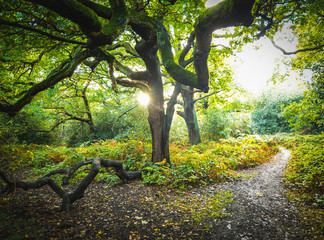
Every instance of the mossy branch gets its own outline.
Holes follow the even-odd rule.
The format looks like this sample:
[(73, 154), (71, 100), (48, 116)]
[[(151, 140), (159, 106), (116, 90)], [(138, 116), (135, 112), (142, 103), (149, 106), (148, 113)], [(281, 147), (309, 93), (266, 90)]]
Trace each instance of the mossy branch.
[[(103, 6), (100, 11), (100, 4), (95, 4), (85, 0), (84, 1), (70, 0), (27, 0), (27, 1), (41, 5), (55, 12), (65, 18), (79, 25), (80, 29), (88, 38), (90, 40), (88, 45), (92, 49), (105, 44), (111, 44), (125, 29), (128, 19), (129, 14), (126, 6), (124, 0), (110, 0), (111, 10), (110, 10)], [(104, 20), (99, 18), (98, 14), (106, 17)]]
[[(172, 47), (170, 41), (170, 37), (166, 29), (162, 23), (158, 20), (151, 18), (139, 13), (132, 13), (132, 17), (130, 19), (130, 24), (132, 28), (146, 41), (142, 44), (146, 46), (141, 49), (147, 52), (154, 48), (157, 43), (159, 52), (160, 50), (163, 65), (172, 78), (178, 82), (182, 84), (200, 89), (204, 91), (208, 91), (208, 85), (202, 85), (198, 80), (196, 74), (185, 69), (176, 63), (172, 51)], [(141, 48), (140, 44), (138, 44), (138, 48)]]
[(195, 24), (195, 33), (196, 37), (197, 49), (194, 55), (194, 62), (196, 73), (198, 77), (198, 82), (203, 85), (208, 84), (209, 79), (209, 75), (207, 62), (211, 46), (212, 36), (213, 31), (224, 28), (228, 27), (237, 26), (248, 26), (253, 23), (253, 18), (251, 13), (255, 0), (226, 0), (221, 2), (215, 6), (207, 9), (197, 20)]

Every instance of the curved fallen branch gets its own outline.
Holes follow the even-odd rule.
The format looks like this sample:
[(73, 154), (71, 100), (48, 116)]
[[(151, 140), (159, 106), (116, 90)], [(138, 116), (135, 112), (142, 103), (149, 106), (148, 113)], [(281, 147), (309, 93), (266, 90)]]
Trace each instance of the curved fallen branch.
[[(101, 166), (106, 168), (111, 167), (115, 168), (116, 175), (123, 181), (128, 181), (142, 177), (142, 171), (130, 172), (125, 171), (121, 162), (95, 157), (97, 158), (87, 159), (77, 163), (69, 169), (60, 169), (54, 170), (38, 179), (38, 180), (32, 182), (28, 181), (21, 181), (11, 180), (6, 176), (4, 172), (0, 171), (0, 176), (7, 185), (1, 193), (1, 194), (13, 192), (16, 188), (21, 188), (25, 190), (32, 189), (36, 189), (41, 187), (45, 185), (49, 185), (52, 189), (58, 196), (62, 198), (62, 202), (61, 211), (69, 212), (71, 206), (73, 202), (77, 200), (82, 198), (86, 189), (97, 175), (99, 172)], [(67, 192), (58, 184), (52, 179), (49, 177), (58, 174), (65, 174), (62, 180), (62, 185), (66, 185), (74, 173), (75, 173), (81, 166), (92, 164), (90, 171), (74, 190), (73, 192)]]

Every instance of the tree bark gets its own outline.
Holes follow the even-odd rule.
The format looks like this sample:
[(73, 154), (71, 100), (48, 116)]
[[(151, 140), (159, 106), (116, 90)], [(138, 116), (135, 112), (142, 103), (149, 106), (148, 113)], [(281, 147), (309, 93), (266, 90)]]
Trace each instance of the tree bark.
[(148, 83), (150, 91), (150, 101), (148, 105), (148, 112), (149, 114), (148, 119), (150, 127), (152, 139), (152, 162), (162, 162), (165, 158), (167, 162), (170, 163), (169, 148), (169, 141), (165, 138), (164, 131), (165, 133), (164, 125), (165, 118), (164, 109), (163, 82), (162, 81), (160, 61), (157, 55), (158, 48), (157, 44), (150, 46), (151, 42), (145, 41), (137, 44), (136, 49), (139, 54), (144, 61), (147, 69), (149, 73)]
[(251, 25), (253, 21), (252, 10), (255, 0), (225, 0), (216, 5), (212, 7), (207, 9), (204, 13), (202, 13), (195, 24), (195, 30), (197, 49), (194, 54), (194, 63), (196, 72), (198, 79), (199, 84), (208, 88), (209, 74), (207, 62), (211, 46), (212, 34), (215, 30), (235, 26), (247, 26)]
[[(92, 159), (87, 159), (74, 165), (71, 169), (61, 169), (55, 170), (45, 175), (37, 180), (32, 182), (24, 181), (9, 180), (5, 174), (0, 171), (0, 178), (2, 178), (7, 185), (1, 194), (5, 193), (9, 193), (13, 192), (17, 188), (21, 188), (25, 190), (32, 189), (36, 189), (41, 187), (45, 185), (49, 185), (52, 189), (58, 196), (62, 198), (62, 202), (61, 211), (69, 212), (71, 206), (75, 201), (84, 197), (84, 193), (87, 188), (98, 174), (101, 166), (106, 167), (114, 167), (117, 175), (121, 180), (126, 181), (141, 178), (142, 174), (142, 171), (131, 172), (127, 172), (123, 167), (121, 162), (96, 157)], [(67, 174), (63, 177), (62, 184), (63, 185), (67, 184), (70, 178), (80, 167), (88, 164), (92, 164), (90, 171), (74, 190), (73, 192), (67, 192), (52, 179), (49, 177), (58, 174)]]
[(195, 109), (194, 104), (194, 95), (193, 88), (190, 88), (183, 86), (181, 92), (182, 97), (184, 102), (184, 117), (188, 131), (189, 139), (189, 144), (193, 145), (201, 143), (201, 140), (199, 127)]
[(171, 97), (167, 104), (167, 106), (164, 124), (164, 130), (163, 135), (164, 133), (164, 140), (165, 138), (167, 142), (166, 147), (168, 147), (168, 148), (164, 151), (169, 153), (169, 138), (171, 127), (171, 126), (173, 119), (175, 108), (176, 103), (177, 105), (177, 98), (180, 93), (181, 87), (182, 86), (180, 83), (176, 83), (176, 84)]

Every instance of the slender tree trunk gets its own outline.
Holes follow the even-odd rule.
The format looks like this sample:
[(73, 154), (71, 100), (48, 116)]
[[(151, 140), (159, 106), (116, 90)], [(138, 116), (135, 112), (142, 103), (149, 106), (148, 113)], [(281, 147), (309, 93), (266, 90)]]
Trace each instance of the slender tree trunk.
[(96, 135), (95, 128), (91, 112), (88, 100), (86, 93), (87, 89), (90, 84), (90, 80), (88, 80), (88, 81), (84, 89), (83, 89), (81, 97), (82, 97), (86, 110), (87, 115), (88, 119), (87, 122), (89, 126), (90, 132), (92, 138), (96, 138)]
[[(163, 132), (165, 141), (166, 141), (165, 146), (165, 152), (166, 156), (169, 156), (169, 136), (172, 122), (174, 114), (175, 109), (174, 107), (177, 103), (177, 98), (180, 93), (181, 88), (181, 84), (177, 82), (171, 97), (167, 104), (167, 107), (164, 122), (164, 128)], [(171, 157), (167, 158), (167, 162), (169, 160), (170, 162), (170, 158)]]
[(182, 97), (184, 102), (184, 112), (183, 116), (185, 120), (188, 131), (189, 139), (189, 144), (193, 145), (201, 143), (200, 131), (194, 105), (194, 95), (193, 90), (194, 89), (183, 86), (181, 92)]

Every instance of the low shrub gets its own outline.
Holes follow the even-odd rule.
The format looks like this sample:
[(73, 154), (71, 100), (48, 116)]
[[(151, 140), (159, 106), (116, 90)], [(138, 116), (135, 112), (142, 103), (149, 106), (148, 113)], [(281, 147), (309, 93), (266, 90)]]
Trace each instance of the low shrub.
[(143, 175), (143, 179), (145, 183), (162, 185), (179, 188), (183, 188), (187, 185), (202, 185), (214, 182), (218, 182), (235, 179), (238, 173), (235, 170), (249, 167), (269, 161), (273, 155), (278, 151), (275, 141), (255, 136), (250, 136), (237, 139), (232, 138), (224, 140), (220, 142), (210, 142), (192, 146), (183, 143), (173, 144), (170, 147), (170, 151), (172, 166), (162, 164), (149, 164)]
[(324, 177), (324, 134), (319, 135), (288, 135), (284, 137), (277, 138), (279, 142), (286, 147), (292, 150), (291, 160), (290, 160), (285, 172), (286, 180), (292, 190), (305, 194), (304, 197), (307, 201), (324, 206), (324, 185), (323, 181)]
[[(217, 182), (234, 179), (237, 175), (235, 170), (252, 166), (268, 161), (277, 150), (275, 141), (255, 136), (250, 136), (238, 139), (230, 138), (217, 143), (212, 141), (207, 143), (192, 146), (182, 143), (175, 143), (170, 145), (170, 152), (172, 165), (170, 166), (163, 163), (155, 164), (151, 163), (151, 144), (140, 140), (133, 140), (123, 141), (109, 140), (98, 142), (89, 146), (73, 148), (63, 147), (52, 147), (44, 145), (14, 145), (0, 146), (2, 166), (6, 166), (6, 170), (13, 170), (19, 167), (21, 169), (31, 169), (31, 176), (39, 176), (55, 169), (62, 168), (68, 168), (85, 158), (91, 158), (97, 156), (109, 159), (122, 161), (126, 170), (133, 171), (140, 169), (144, 169), (143, 176), (143, 182), (149, 184), (154, 184), (176, 188), (183, 188), (189, 185), (207, 184), (213, 182)], [(115, 178), (107, 177), (113, 173), (102, 170), (96, 179), (110, 181)], [(86, 173), (76, 173), (75, 180), (79, 180), (84, 177)]]
[(323, 181), (324, 177), (324, 134), (319, 135), (284, 135), (276, 136), (275, 139), (281, 144), (288, 148), (292, 151), (291, 158), (285, 170), (285, 180), (286, 184), (289, 189), (288, 196), (292, 201), (296, 203), (303, 223), (307, 226), (311, 226), (311, 228), (305, 228), (305, 239), (322, 239), (323, 235), (324, 207), (324, 185)]

